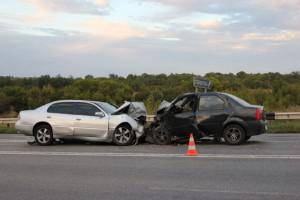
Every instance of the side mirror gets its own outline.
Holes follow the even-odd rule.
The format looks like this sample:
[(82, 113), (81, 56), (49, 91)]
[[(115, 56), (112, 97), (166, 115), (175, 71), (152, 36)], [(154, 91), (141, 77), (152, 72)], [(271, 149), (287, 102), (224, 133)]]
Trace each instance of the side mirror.
[(95, 116), (97, 116), (101, 118), (105, 117), (105, 114), (102, 112), (97, 112), (96, 111)]

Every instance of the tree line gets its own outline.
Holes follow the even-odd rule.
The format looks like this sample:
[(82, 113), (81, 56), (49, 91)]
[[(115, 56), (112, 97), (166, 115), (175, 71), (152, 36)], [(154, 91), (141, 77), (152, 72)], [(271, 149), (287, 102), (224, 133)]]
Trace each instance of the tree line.
[[(20, 110), (33, 109), (44, 104), (55, 100), (68, 99), (79, 99), (105, 101), (118, 105), (122, 104), (125, 100), (132, 101), (143, 101), (145, 104), (149, 113), (153, 114), (162, 100), (170, 101), (182, 93), (194, 91), (193, 85), (193, 81), (194, 74), (173, 74), (167, 75), (163, 74), (153, 75), (148, 74), (136, 75), (131, 74), (125, 77), (112, 74), (107, 77), (94, 77), (88, 74), (85, 78), (62, 77), (61, 76), (51, 77), (47, 75), (36, 77), (23, 78), (8, 76), (0, 76), (0, 116), (5, 117), (15, 117)], [(240, 72), (235, 74), (231, 73), (226, 74), (216, 73), (209, 73), (203, 76), (213, 82), (213, 91), (227, 92), (237, 96), (253, 104), (264, 105), (267, 110), (272, 111), (300, 111), (300, 72), (293, 72), (288, 74), (272, 73), (267, 73), (249, 74), (244, 72)]]

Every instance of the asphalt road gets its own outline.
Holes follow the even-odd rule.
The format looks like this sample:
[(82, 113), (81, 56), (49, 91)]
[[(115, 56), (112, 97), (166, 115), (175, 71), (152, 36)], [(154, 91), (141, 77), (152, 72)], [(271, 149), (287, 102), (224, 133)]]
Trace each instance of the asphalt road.
[(255, 199), (289, 200), (300, 199), (300, 134), (264, 135), (252, 138), (247, 144), (239, 146), (230, 146), (223, 144), (218, 144), (208, 141), (198, 143), (197, 148), (200, 153), (198, 157), (185, 157), (186, 145), (159, 146), (147, 144), (125, 147), (119, 147), (106, 144), (73, 142), (65, 144), (59, 144), (47, 147), (42, 147), (35, 145), (27, 145), (25, 138), (19, 135), (0, 135), (0, 199), (6, 200), (49, 199), (123, 199), (127, 200), (138, 199), (157, 199), (161, 200), (176, 199), (203, 199), (207, 200), (214, 199), (241, 199), (246, 200)]

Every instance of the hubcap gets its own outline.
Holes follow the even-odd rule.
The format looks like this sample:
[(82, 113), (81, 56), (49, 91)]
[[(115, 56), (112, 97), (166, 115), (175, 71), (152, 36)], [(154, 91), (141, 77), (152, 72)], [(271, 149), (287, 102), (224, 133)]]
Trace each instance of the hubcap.
[(167, 141), (168, 139), (168, 133), (163, 129), (165, 128), (158, 127), (157, 128), (154, 133), (154, 136), (156, 140), (160, 143), (163, 143)]
[(167, 139), (167, 135), (164, 131), (160, 131), (157, 133), (157, 137), (156, 138), (161, 142), (165, 142)]
[(119, 127), (121, 128), (118, 128), (115, 134), (115, 138), (118, 142), (123, 144), (128, 142), (130, 139), (131, 135), (131, 131), (127, 128), (123, 127)]
[(226, 133), (226, 137), (233, 142), (237, 142), (241, 137), (241, 133), (239, 129), (235, 128), (231, 128), (227, 130)]
[(45, 144), (49, 142), (51, 138), (50, 131), (46, 128), (42, 128), (38, 130), (37, 133), (37, 138), (38, 142)]

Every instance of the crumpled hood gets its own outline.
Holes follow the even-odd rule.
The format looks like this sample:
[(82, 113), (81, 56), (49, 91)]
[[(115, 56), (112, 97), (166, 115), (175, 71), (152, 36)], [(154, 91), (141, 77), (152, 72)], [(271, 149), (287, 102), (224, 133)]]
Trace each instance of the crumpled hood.
[(171, 105), (171, 103), (165, 100), (163, 100), (159, 106), (157, 110), (157, 113), (159, 113), (166, 109), (167, 108)]
[(146, 118), (147, 114), (147, 112), (145, 106), (143, 102), (129, 102), (127, 101), (119, 107), (112, 115), (121, 114), (123, 113), (128, 115), (134, 119), (137, 120), (139, 120), (141, 117)]

